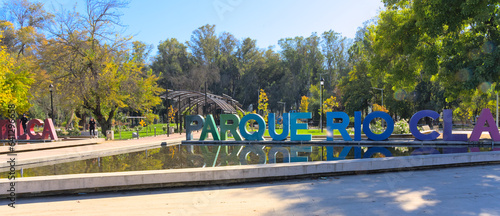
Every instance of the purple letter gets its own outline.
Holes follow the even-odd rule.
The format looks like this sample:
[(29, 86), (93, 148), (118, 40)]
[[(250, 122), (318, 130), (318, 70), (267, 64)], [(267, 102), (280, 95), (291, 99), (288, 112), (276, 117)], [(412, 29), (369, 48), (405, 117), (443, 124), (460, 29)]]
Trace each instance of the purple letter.
[(443, 138), (445, 141), (467, 141), (467, 135), (465, 134), (452, 134), (452, 110), (448, 109), (444, 109), (446, 110), (443, 110), (443, 119), (444, 123)]
[[(489, 109), (483, 109), (478, 119), (470, 137), (470, 141), (479, 141), (479, 139), (483, 131), (488, 131), (493, 141), (500, 141), (500, 134), (492, 115)], [(488, 127), (484, 127), (485, 123), (488, 123)]]

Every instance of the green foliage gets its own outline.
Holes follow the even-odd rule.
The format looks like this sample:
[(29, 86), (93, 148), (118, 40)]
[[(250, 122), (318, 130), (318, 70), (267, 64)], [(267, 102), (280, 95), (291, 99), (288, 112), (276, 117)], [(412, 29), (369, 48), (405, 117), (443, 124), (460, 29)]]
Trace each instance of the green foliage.
[[(9, 116), (9, 110), (13, 109), (18, 114), (27, 112), (31, 105), (28, 99), (30, 95), (29, 89), (34, 80), (29, 72), (27, 66), (11, 57), (10, 54), (6, 52), (5, 47), (0, 46), (0, 71), (2, 71), (0, 74), (0, 115)], [(0, 43), (1, 41), (1, 31), (0, 33)], [(12, 105), (16, 107), (8, 107)]]
[(332, 112), (337, 110), (336, 109), (340, 106), (338, 105), (340, 104), (336, 97), (332, 96), (331, 97), (326, 99), (323, 103), (323, 111), (324, 113), (328, 112)]
[(370, 126), (369, 126), (371, 131), (375, 134), (381, 134), (385, 131), (385, 127), (382, 126), (382, 120), (378, 119), (376, 119), (375, 122), (375, 124), (370, 124)]
[(449, 103), (470, 92), (468, 91), (477, 89), (484, 83), (498, 83), (500, 79), (497, 73), (500, 69), (500, 50), (493, 47), (500, 42), (499, 15), (498, 10), (500, 2), (486, 1), (470, 1), (466, 3), (459, 1), (442, 1), (438, 0), (426, 1), (416, 1), (403, 0), (399, 1), (385, 1), (387, 9), (380, 14), (378, 24), (370, 35), (373, 39), (374, 57), (371, 62), (373, 69), (374, 75), (394, 85), (394, 90), (403, 89), (408, 92), (412, 91), (419, 82), (419, 79), (438, 82), (445, 87)]
[(410, 132), (408, 121), (406, 119), (402, 119), (394, 123), (394, 129), (393, 134), (409, 134)]
[(79, 127), (76, 127), (72, 129), (68, 129), (68, 135), (71, 136), (79, 136), (81, 133), (79, 129), (77, 128)]
[(309, 107), (308, 97), (306, 96), (302, 96), (300, 104), (300, 112), (308, 112), (308, 105)]
[[(157, 86), (158, 77), (152, 74), (152, 70), (143, 70), (144, 62), (140, 62), (135, 58), (130, 58), (128, 47), (130, 38), (120, 37), (115, 29), (119, 23), (117, 10), (126, 6), (127, 2), (117, 1), (100, 2), (96, 1), (87, 1), (87, 14), (81, 16), (74, 12), (62, 11), (58, 16), (58, 23), (53, 31), (55, 34), (53, 38), (41, 46), (42, 50), (41, 54), (42, 62), (51, 72), (51, 76), (57, 77), (56, 89), (65, 89), (62, 93), (67, 99), (65, 103), (90, 111), (102, 128), (102, 133), (109, 129), (118, 108), (128, 108), (132, 110), (145, 111), (151, 107), (159, 104), (162, 100), (157, 96), (164, 90)], [(135, 48), (139, 48), (136, 44)]]
[(268, 103), (268, 99), (266, 94), (263, 89), (260, 89), (259, 98), (258, 108), (261, 112), (266, 123), (267, 123), (268, 119), (267, 118), (268, 110), (267, 108), (269, 104)]

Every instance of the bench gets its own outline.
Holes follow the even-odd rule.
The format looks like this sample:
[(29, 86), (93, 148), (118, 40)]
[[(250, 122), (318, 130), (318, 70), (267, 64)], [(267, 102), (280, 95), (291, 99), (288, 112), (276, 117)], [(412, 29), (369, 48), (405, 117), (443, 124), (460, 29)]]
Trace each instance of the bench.
[(423, 125), (422, 128), (423, 130), (420, 132), (423, 134), (428, 134), (432, 132), (433, 132), (433, 129), (432, 131), (428, 125)]

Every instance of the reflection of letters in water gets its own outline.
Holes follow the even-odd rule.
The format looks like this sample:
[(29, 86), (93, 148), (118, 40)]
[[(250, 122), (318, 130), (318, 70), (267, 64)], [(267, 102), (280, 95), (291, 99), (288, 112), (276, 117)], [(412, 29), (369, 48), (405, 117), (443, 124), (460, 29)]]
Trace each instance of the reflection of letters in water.
[[(360, 147), (341, 147), (340, 152), (336, 152), (334, 148), (330, 146), (294, 146), (286, 147), (278, 145), (272, 145), (264, 146), (260, 145), (240, 146), (235, 146), (231, 152), (221, 152), (220, 148), (228, 148), (221, 145), (210, 150), (204, 146), (205, 149), (202, 154), (206, 161), (233, 161), (237, 160), (242, 165), (248, 165), (249, 155), (254, 154), (252, 161), (259, 164), (276, 163), (307, 162), (313, 160), (321, 160), (320, 157), (327, 161), (343, 160), (348, 158), (355, 159), (378, 157), (382, 156), (385, 157), (417, 155), (438, 154), (464, 153), (473, 152), (478, 152), (481, 150), (476, 147), (454, 147), (440, 148), (424, 147), (418, 148), (408, 147), (404, 147), (404, 149), (379, 147), (371, 147), (364, 149)], [(500, 148), (495, 148), (490, 151), (500, 151)], [(266, 147), (268, 152), (266, 161)], [(196, 154), (194, 151), (187, 154)], [(213, 166), (217, 165), (214, 162)]]
[[(211, 114), (205, 120), (201, 115), (191, 116), (186, 116), (186, 140), (193, 140), (192, 131), (203, 129), (199, 140), (205, 140), (210, 133), (214, 140), (227, 140), (226, 133), (230, 132), (238, 142), (243, 138), (248, 141), (264, 141), (264, 134), (267, 127), (263, 117), (258, 114), (250, 114), (246, 115), (240, 120), (238, 116), (234, 114), (221, 114), (221, 120), (220, 133)], [(361, 126), (368, 139), (378, 141), (387, 140), (391, 135), (394, 129), (394, 122), (391, 116), (386, 112), (376, 111), (369, 114), (361, 121), (361, 112), (355, 112), (354, 121), (354, 141), (361, 141)], [(308, 124), (299, 122), (309, 120), (312, 116), (310, 112), (305, 113), (285, 113), (283, 116), (283, 132), (277, 135), (274, 124), (269, 125), (269, 135), (275, 141), (284, 141), (290, 135), (290, 141), (310, 141), (313, 137), (309, 134), (297, 134), (299, 129), (308, 129)], [(488, 132), (493, 141), (500, 141), (500, 134), (492, 115), (489, 109), (483, 109), (468, 141), (479, 141), (482, 132)], [(343, 112), (326, 112), (327, 136), (326, 141), (333, 141), (333, 131), (336, 130), (341, 134), (344, 141), (353, 141), (347, 130), (349, 123), (349, 116)], [(422, 110), (413, 115), (409, 123), (410, 131), (417, 140), (426, 141), (436, 140), (441, 134), (435, 131), (428, 134), (424, 134), (419, 131), (417, 125), (422, 118), (429, 117), (436, 120), (441, 116), (437, 112), (430, 110)], [(443, 140), (448, 141), (467, 141), (467, 135), (463, 134), (452, 134), (452, 110), (443, 110), (443, 117), (444, 126), (443, 135)], [(382, 134), (376, 134), (372, 132), (369, 126), (372, 120), (378, 118), (382, 118), (386, 123), (387, 127)], [(258, 126), (257, 131), (250, 133), (247, 129), (247, 122), (256, 122)], [(268, 122), (276, 122), (276, 117), (274, 113), (270, 113), (268, 116)], [(336, 119), (342, 119), (340, 123), (333, 122)], [(232, 124), (228, 124), (231, 120)]]
[[(42, 139), (46, 140), (48, 139), (53, 140), (57, 140), (58, 138), (54, 128), (53, 121), (49, 118), (44, 121), (38, 119), (34, 119), (30, 120), (27, 124), (27, 128), (26, 133), (22, 125), (21, 120), (17, 120), (15, 131), (15, 135), (14, 139), (21, 140), (38, 140)], [(8, 137), (7, 129), (9, 124), (10, 124), (9, 120), (0, 120), (0, 139), (7, 139)], [(35, 126), (43, 126), (43, 130), (42, 133), (35, 132), (34, 129)]]

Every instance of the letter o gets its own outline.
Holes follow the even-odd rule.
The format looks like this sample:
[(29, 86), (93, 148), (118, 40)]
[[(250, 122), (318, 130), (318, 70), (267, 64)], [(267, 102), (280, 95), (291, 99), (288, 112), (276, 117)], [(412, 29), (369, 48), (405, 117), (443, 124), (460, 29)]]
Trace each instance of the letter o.
[[(245, 140), (254, 141), (264, 140), (263, 137), (264, 134), (266, 129), (266, 124), (264, 120), (260, 115), (256, 114), (250, 114), (246, 115), (242, 118), (240, 123), (239, 126), (240, 133), (243, 138), (245, 138)], [(255, 120), (258, 124), (259, 128), (258, 131), (251, 134), (247, 131), (246, 126), (246, 122), (250, 120)]]
[[(392, 133), (394, 129), (394, 122), (389, 114), (386, 113), (381, 111), (375, 111), (366, 116), (366, 117), (363, 122), (363, 130), (367, 137), (372, 140), (379, 141), (388, 139)], [(370, 130), (369, 125), (371, 121), (376, 118), (381, 118), (385, 120), (387, 124), (387, 127), (385, 131), (381, 134), (375, 134)]]

